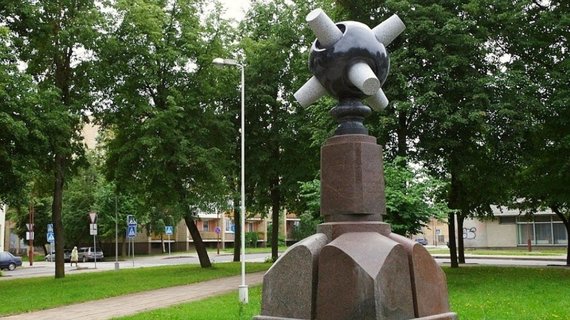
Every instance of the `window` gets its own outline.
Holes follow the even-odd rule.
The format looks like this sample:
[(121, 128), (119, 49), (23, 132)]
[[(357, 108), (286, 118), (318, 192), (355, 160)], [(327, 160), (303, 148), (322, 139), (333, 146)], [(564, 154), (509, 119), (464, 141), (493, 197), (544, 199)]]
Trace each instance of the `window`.
[(515, 224), (516, 222), (516, 217), (499, 217), (499, 224)]
[(247, 232), (253, 232), (255, 231), (254, 226), (254, 224), (252, 223), (247, 223)]
[(528, 243), (528, 239), (530, 239), (534, 244), (534, 228), (532, 223), (520, 223), (517, 225), (518, 231), (518, 244), (521, 245), (525, 245)]
[(530, 238), (531, 244), (538, 245), (568, 245), (568, 236), (564, 225), (556, 220), (554, 216), (546, 217), (542, 216), (540, 217), (534, 217), (537, 219), (533, 222), (529, 222), (525, 219), (520, 219), (517, 223), (517, 245), (527, 245)]
[(207, 232), (211, 229), (210, 228), (209, 221), (205, 220), (207, 221), (203, 221), (202, 224), (202, 231)]
[(539, 245), (550, 244), (552, 244), (551, 223), (538, 223), (536, 224), (535, 225), (535, 243)]
[(565, 226), (561, 223), (553, 223), (553, 232), (554, 244), (568, 244), (568, 235)]
[(227, 220), (226, 219), (225, 231), (227, 232), (234, 233), (235, 231), (235, 225), (233, 220), (231, 219)]

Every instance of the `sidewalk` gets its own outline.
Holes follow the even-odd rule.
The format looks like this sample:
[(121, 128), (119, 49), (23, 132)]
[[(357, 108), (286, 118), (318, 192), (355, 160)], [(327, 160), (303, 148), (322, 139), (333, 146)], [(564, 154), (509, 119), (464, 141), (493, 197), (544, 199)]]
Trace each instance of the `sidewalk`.
[[(162, 308), (174, 305), (202, 299), (212, 296), (218, 295), (235, 291), (236, 295), (236, 303), (238, 300), (238, 287), (241, 283), (241, 276), (234, 276), (207, 281), (189, 285), (179, 286), (150, 291), (76, 304), (40, 311), (14, 315), (0, 318), (1, 319), (35, 320), (40, 319), (56, 319), (61, 320), (82, 319), (99, 320), (130, 315), (150, 310)], [(250, 286), (262, 283), (264, 272), (246, 274), (246, 283)]]
[[(465, 254), (466, 259), (485, 259), (508, 260), (516, 260), (537, 261), (541, 261), (564, 262), (566, 261), (566, 255), (554, 256), (541, 256), (535, 255), (537, 256), (529, 255), (528, 256), (518, 255), (514, 256), (510, 255), (479, 255)], [(447, 254), (431, 254), (433, 258), (445, 259), (449, 259), (451, 255)]]

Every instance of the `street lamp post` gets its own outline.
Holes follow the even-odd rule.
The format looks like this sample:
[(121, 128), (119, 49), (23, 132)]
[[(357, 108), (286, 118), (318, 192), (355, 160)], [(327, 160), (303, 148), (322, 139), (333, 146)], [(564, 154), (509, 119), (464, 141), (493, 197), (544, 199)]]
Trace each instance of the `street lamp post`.
[(246, 212), (245, 205), (245, 85), (244, 66), (240, 64), (235, 59), (230, 59), (214, 58), (213, 63), (220, 66), (227, 65), (236, 66), (240, 68), (241, 74), (241, 149), (241, 210), (240, 220), (241, 226), (241, 284), (239, 287), (239, 299), (241, 303), (248, 304), (248, 287), (245, 283), (245, 216)]
[(118, 198), (117, 200), (118, 196), (116, 194), (115, 197), (115, 262), (114, 267), (115, 265), (115, 270), (119, 270), (118, 253)]

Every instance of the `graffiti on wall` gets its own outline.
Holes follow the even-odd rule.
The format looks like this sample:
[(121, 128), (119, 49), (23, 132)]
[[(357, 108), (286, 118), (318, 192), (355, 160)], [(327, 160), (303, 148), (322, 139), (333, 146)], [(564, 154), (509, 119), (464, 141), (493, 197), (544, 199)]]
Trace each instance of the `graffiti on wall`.
[(477, 231), (476, 227), (472, 227), (470, 228), (463, 228), (463, 239), (468, 240), (472, 240), (476, 239), (476, 231)]

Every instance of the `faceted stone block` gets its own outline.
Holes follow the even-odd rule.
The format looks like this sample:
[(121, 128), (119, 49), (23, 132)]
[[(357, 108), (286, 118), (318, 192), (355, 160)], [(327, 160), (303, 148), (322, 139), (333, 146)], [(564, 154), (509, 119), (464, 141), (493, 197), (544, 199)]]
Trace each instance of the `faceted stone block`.
[(328, 238), (330, 242), (335, 239), (339, 236), (345, 233), (352, 232), (375, 232), (387, 236), (391, 233), (391, 228), (389, 224), (381, 222), (367, 221), (361, 222), (330, 222), (317, 225), (317, 232), (325, 234)]
[(385, 213), (384, 184), (381, 153), (382, 149), (376, 142), (376, 138), (365, 135), (342, 135), (329, 138), (321, 149), (321, 213), (324, 217), (326, 222), (349, 221), (380, 221)]
[[(409, 262), (413, 287), (414, 301), (416, 317), (426, 317), (439, 314), (444, 314), (449, 312), (448, 292), (447, 288), (446, 275), (423, 245), (397, 234), (392, 233), (389, 237), (393, 240), (401, 244), (407, 253)], [(434, 318), (437, 319), (449, 319), (447, 318)]]
[(297, 243), (289, 248), (273, 265), (264, 275), (263, 284), (261, 316), (268, 316), (286, 319), (314, 319), (317, 278), (318, 257), (321, 250), (328, 242), (328, 238), (323, 233), (317, 233)]
[(342, 234), (322, 249), (319, 260), (319, 269), (316, 308), (316, 319), (323, 320), (373, 319), (379, 320), (386, 319), (409, 319), (414, 318), (414, 309), (411, 288), (409, 265), (407, 255), (402, 246), (389, 238), (373, 232), (356, 232)]

